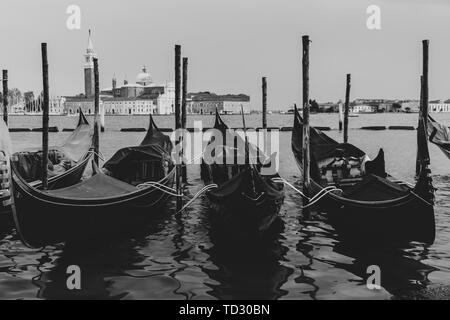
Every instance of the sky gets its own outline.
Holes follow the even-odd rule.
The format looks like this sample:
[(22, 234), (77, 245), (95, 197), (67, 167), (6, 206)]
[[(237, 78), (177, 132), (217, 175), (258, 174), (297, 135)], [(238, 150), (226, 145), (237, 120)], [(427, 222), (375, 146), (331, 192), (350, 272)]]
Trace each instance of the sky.
[[(121, 84), (126, 76), (131, 83), (145, 63), (155, 82), (174, 81), (174, 44), (182, 45), (182, 55), (189, 58), (189, 72), (188, 87), (190, 92), (207, 91), (218, 93), (244, 93), (250, 95), (253, 110), (261, 107), (261, 77), (266, 76), (268, 81), (268, 109), (286, 109), (302, 100), (301, 79), (301, 35), (309, 35), (311, 40), (310, 57), (310, 97), (321, 102), (344, 100), (346, 73), (352, 73), (351, 98), (415, 99), (419, 97), (419, 81), (422, 65), (422, 39), (430, 39), (430, 99), (450, 99), (450, 23), (450, 0), (172, 0), (37, 0), (0, 0), (2, 42), (0, 49), (0, 69), (9, 69), (9, 87), (17, 87), (22, 91), (40, 92), (42, 88), (41, 42), (48, 42), (50, 95), (73, 95), (84, 91), (83, 72), (83, 55), (86, 49), (88, 29), (92, 29), (94, 46), (99, 58), (101, 87), (110, 87), (113, 73)], [(81, 29), (69, 30), (65, 24), (69, 16), (66, 12), (69, 5), (78, 5), (81, 10)], [(369, 16), (366, 11), (371, 4), (381, 8), (381, 30), (369, 30), (365, 24)]]

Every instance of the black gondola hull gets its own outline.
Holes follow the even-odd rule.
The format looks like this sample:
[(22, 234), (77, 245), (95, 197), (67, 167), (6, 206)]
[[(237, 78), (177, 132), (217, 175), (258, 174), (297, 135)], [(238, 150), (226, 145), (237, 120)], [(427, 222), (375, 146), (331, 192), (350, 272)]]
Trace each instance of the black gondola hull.
[(250, 200), (247, 196), (241, 195), (233, 198), (225, 203), (219, 203), (210, 198), (210, 202), (212, 210), (211, 219), (215, 226), (226, 231), (237, 232), (242, 235), (254, 235), (259, 236), (268, 231), (278, 216), (283, 202), (283, 197), (275, 199), (271, 199), (264, 197), (258, 201)]
[[(372, 189), (369, 184), (355, 184), (354, 191), (359, 185), (364, 191), (356, 197), (350, 193), (342, 192), (323, 193), (323, 189), (329, 184), (322, 185), (316, 177), (318, 170), (318, 166), (314, 161), (314, 155), (319, 154), (324, 145), (338, 144), (319, 130), (311, 127), (310, 137), (312, 160), (311, 165), (315, 170), (308, 189), (308, 196), (312, 198), (322, 192), (313, 207), (317, 211), (325, 213), (330, 222), (336, 230), (339, 237), (358, 243), (364, 242), (376, 244), (395, 245), (406, 242), (415, 241), (431, 244), (435, 241), (434, 190), (429, 170), (425, 165), (420, 172), (415, 187), (406, 187), (406, 183), (390, 182), (389, 177), (384, 171), (384, 160), (380, 156), (371, 162), (371, 166), (367, 168), (372, 170), (371, 174), (379, 177), (374, 179), (385, 185), (385, 190), (396, 187), (396, 195), (374, 196), (371, 192), (378, 193), (377, 188), (383, 190), (384, 186), (376, 186)], [(292, 148), (296, 162), (301, 172), (303, 167), (302, 158), (302, 140), (303, 130), (301, 118), (296, 109), (292, 138)]]
[[(16, 176), (13, 176), (13, 183), (14, 201), (13, 205), (14, 219), (19, 233), (24, 243), (31, 247), (37, 248), (63, 242), (72, 242), (76, 243), (93, 241), (114, 235), (124, 234), (132, 231), (134, 227), (138, 227), (160, 212), (161, 207), (167, 202), (168, 195), (160, 190), (151, 188), (122, 196), (108, 199), (88, 199), (66, 200), (50, 196), (30, 187)], [(173, 186), (173, 174), (164, 184), (169, 187)]]
[[(349, 201), (341, 197), (335, 195), (329, 194), (322, 199), (317, 207), (319, 211), (325, 212), (330, 223), (336, 230), (339, 237), (348, 240), (367, 243), (388, 244), (398, 244), (411, 241), (416, 241), (431, 244), (435, 241), (435, 223), (433, 207), (423, 199), (419, 198), (412, 194), (401, 199), (395, 202), (384, 205), (371, 205), (367, 203)], [(318, 184), (313, 181), (310, 188), (310, 194), (315, 195), (322, 189)]]

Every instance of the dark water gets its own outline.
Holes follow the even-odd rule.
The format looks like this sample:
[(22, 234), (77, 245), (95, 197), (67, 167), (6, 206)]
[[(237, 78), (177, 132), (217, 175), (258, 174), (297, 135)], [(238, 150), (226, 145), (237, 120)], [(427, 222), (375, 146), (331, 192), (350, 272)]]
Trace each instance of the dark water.
[[(320, 214), (303, 214), (300, 209), (301, 201), (298, 195), (288, 189), (280, 218), (273, 233), (257, 243), (234, 243), (231, 237), (219, 237), (209, 223), (208, 199), (200, 198), (182, 215), (174, 216), (174, 203), (168, 203), (167, 211), (142, 228), (133, 238), (113, 242), (93, 243), (88, 249), (60, 245), (39, 250), (30, 249), (23, 246), (12, 228), (0, 227), (0, 299), (106, 298), (115, 299), (239, 299), (243, 298), (266, 299), (341, 299), (450, 298), (450, 161), (434, 146), (430, 146), (433, 180), (437, 189), (435, 210), (437, 229), (436, 242), (428, 247), (413, 242), (405, 248), (393, 250), (370, 248), (358, 248), (357, 244), (340, 243), (334, 230), (326, 221), (326, 217)], [(350, 119), (350, 141), (366, 151), (372, 157), (376, 155), (380, 146), (385, 149), (387, 169), (395, 176), (413, 182), (416, 148), (415, 131), (363, 131), (355, 128), (371, 125), (416, 125), (417, 114), (365, 115)], [(106, 119), (108, 129), (101, 137), (102, 151), (107, 158), (119, 147), (137, 144), (145, 133), (122, 133), (117, 130), (123, 127), (147, 127), (147, 117), (115, 117)], [(280, 174), (292, 183), (298, 181), (297, 170), (290, 149), (290, 131), (280, 134), (281, 154)], [(66, 267), (73, 264), (80, 265), (82, 272), (82, 291), (66, 290)], [(37, 133), (13, 133), (12, 137), (16, 150), (40, 144), (41, 135)], [(366, 270), (369, 265), (380, 265), (382, 290), (371, 291), (365, 286)], [(202, 187), (198, 167), (192, 165), (188, 170), (190, 184), (187, 193), (193, 195)], [(35, 117), (11, 117), (11, 127), (38, 127), (41, 121)], [(337, 115), (312, 115), (314, 125), (337, 127)], [(292, 115), (271, 115), (268, 126), (292, 126)], [(65, 117), (52, 117), (51, 124), (62, 128), (74, 126), (75, 118)], [(156, 117), (155, 121), (162, 127), (172, 127), (172, 117)], [(231, 127), (241, 125), (240, 116), (227, 116), (223, 118)], [(437, 114), (436, 119), (450, 126), (450, 114)], [(50, 135), (53, 144), (65, 139), (66, 132)], [(247, 126), (259, 126), (259, 116), (248, 116)], [(195, 118), (203, 121), (204, 128), (213, 125), (213, 116)], [(334, 138), (340, 139), (339, 131), (335, 130), (328, 133)], [(194, 118), (188, 118), (191, 127)]]

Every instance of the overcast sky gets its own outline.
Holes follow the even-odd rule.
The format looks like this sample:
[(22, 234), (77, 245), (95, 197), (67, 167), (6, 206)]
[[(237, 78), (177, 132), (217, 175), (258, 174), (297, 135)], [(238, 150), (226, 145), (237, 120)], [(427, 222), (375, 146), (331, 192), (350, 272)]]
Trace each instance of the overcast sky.
[[(183, 56), (189, 56), (189, 91), (210, 91), (218, 93), (245, 93), (251, 96), (253, 108), (259, 108), (261, 99), (261, 76), (268, 76), (268, 101), (271, 109), (284, 109), (301, 99), (301, 36), (307, 34), (311, 36), (310, 96), (322, 102), (337, 101), (345, 96), (345, 73), (352, 73), (352, 98), (417, 98), (419, 94), (419, 76), (421, 72), (422, 39), (430, 38), (430, 95), (432, 99), (450, 99), (450, 0), (179, 0), (107, 0), (102, 1), (72, 0), (0, 0), (0, 28), (3, 42), (0, 48), (0, 68), (10, 71), (10, 87), (17, 87), (21, 90), (41, 91), (41, 65), (40, 42), (48, 42), (49, 52), (51, 95), (70, 95), (83, 92), (83, 55), (86, 49), (88, 29), (92, 28), (94, 45), (99, 57), (101, 87), (111, 86), (111, 77), (115, 73), (120, 84), (126, 75), (132, 83), (143, 64), (147, 65), (155, 82), (173, 81), (174, 44), (181, 44)], [(369, 31), (366, 26), (368, 5), (378, 5), (381, 9), (381, 30)], [(81, 8), (81, 30), (68, 30), (66, 8), (73, 3)]]

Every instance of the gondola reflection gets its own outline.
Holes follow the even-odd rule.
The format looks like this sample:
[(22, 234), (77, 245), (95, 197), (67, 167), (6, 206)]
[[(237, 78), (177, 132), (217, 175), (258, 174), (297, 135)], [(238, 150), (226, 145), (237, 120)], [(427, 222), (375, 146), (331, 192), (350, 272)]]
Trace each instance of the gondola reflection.
[(282, 245), (281, 240), (284, 224), (283, 220), (278, 218), (272, 227), (263, 238), (253, 238), (243, 239), (240, 237), (234, 238), (229, 235), (224, 234), (225, 230), (221, 230), (213, 226), (210, 232), (210, 238), (213, 246), (205, 251), (210, 255), (210, 259), (216, 267), (215, 269), (204, 269), (211, 279), (217, 282), (216, 284), (210, 284), (211, 290), (209, 294), (219, 299), (247, 299), (250, 297), (253, 299), (277, 299), (285, 295), (287, 291), (280, 289), (294, 271), (280, 263), (288, 249)]
[[(124, 236), (113, 241), (107, 240), (101, 242), (86, 244), (66, 244), (58, 255), (51, 251), (40, 258), (39, 276), (33, 279), (33, 283), (39, 288), (37, 297), (43, 299), (126, 299), (130, 293), (127, 286), (123, 286), (123, 278), (128, 283), (134, 283), (133, 278), (138, 279), (152, 278), (153, 273), (144, 271), (141, 266), (147, 258), (147, 254), (141, 250), (150, 245), (152, 235), (156, 234), (164, 229), (167, 220), (162, 216), (151, 223), (136, 230), (132, 237)], [(66, 271), (71, 264), (79, 267), (81, 271), (81, 290), (70, 290), (67, 286), (67, 280), (70, 275)], [(152, 285), (159, 286), (158, 281), (140, 281), (147, 284), (148, 290), (152, 290)]]

